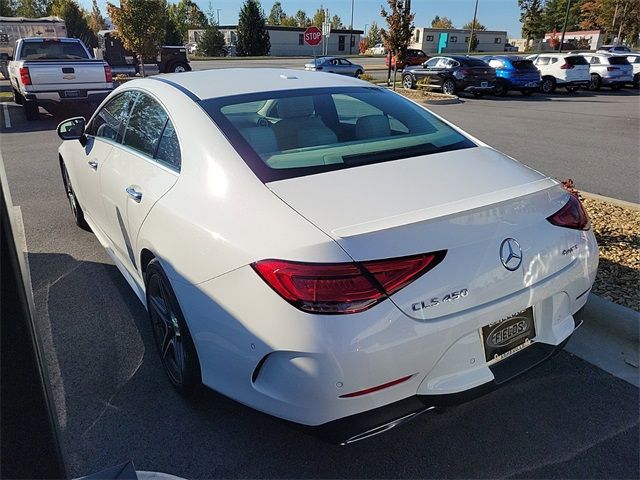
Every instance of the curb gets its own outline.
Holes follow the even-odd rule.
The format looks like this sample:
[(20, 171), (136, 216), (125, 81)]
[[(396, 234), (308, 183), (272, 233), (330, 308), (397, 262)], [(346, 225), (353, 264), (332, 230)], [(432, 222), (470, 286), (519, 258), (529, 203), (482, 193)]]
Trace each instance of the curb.
[(459, 104), (464, 102), (458, 98), (460, 97), (454, 95), (449, 98), (435, 99), (431, 99), (423, 100), (422, 103), (429, 105), (442, 105)]
[(579, 317), (586, 322), (594, 324), (615, 334), (625, 340), (630, 341), (636, 344), (640, 343), (640, 312), (618, 304), (592, 293), (589, 298), (584, 308), (580, 313)]
[(625, 208), (628, 208), (640, 211), (640, 204), (605, 196), (597, 194), (581, 191), (578, 192), (582, 195), (587, 198), (606, 202), (618, 206)]

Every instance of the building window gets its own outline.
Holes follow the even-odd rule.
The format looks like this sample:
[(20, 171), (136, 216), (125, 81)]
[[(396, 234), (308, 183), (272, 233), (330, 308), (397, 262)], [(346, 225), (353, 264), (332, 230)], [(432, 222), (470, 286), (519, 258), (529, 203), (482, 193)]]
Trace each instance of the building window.
[(420, 30), (416, 29), (415, 36), (415, 42), (420, 42)]
[(502, 40), (500, 37), (496, 37), (494, 40), (495, 45), (496, 44), (500, 44)]
[(303, 45), (304, 43), (304, 36), (302, 33), (298, 35), (298, 45)]
[(432, 35), (427, 35), (426, 39), (429, 43), (430, 42), (434, 40), (434, 36)]
[(452, 43), (456, 43), (457, 41), (457, 36), (451, 36), (449, 41)]
[(465, 43), (469, 43), (469, 38), (471, 37), (465, 36)]
[(340, 35), (338, 39), (338, 50), (340, 51), (344, 51), (345, 49), (345, 37), (344, 35)]

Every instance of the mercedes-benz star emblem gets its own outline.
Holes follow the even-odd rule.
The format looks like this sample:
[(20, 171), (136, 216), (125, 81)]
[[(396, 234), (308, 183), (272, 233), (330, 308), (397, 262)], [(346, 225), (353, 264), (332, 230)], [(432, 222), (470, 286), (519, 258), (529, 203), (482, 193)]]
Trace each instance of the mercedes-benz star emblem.
[(503, 265), (507, 270), (514, 271), (518, 269), (522, 262), (522, 250), (518, 242), (512, 238), (507, 238), (501, 243), (500, 250), (500, 258)]

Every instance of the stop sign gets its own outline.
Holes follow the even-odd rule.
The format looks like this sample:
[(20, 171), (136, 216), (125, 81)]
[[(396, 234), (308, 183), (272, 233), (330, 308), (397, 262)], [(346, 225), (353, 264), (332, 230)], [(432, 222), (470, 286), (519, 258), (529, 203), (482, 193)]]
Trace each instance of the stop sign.
[(305, 30), (304, 35), (304, 40), (308, 45), (313, 46), (318, 45), (321, 41), (322, 33), (318, 27), (314, 26), (310, 26)]

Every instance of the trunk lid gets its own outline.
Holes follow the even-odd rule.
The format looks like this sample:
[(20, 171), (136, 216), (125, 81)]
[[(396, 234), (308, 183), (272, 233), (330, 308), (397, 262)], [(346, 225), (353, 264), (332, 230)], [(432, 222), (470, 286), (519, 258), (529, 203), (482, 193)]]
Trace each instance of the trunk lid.
[(88, 60), (84, 61), (29, 61), (24, 63), (24, 67), (28, 67), (32, 85), (36, 91), (38, 87), (44, 86), (49, 90), (58, 88), (62, 90), (73, 87), (84, 86), (88, 84), (106, 84), (106, 78), (104, 66), (104, 62), (100, 60)]
[[(579, 235), (576, 231), (552, 226), (546, 219), (565, 204), (569, 195), (556, 182), (488, 147), (469, 149), (364, 166), (268, 183), (268, 187), (285, 202), (333, 238), (355, 260), (374, 260), (447, 250), (444, 260), (435, 268), (395, 294), (392, 299), (401, 310), (411, 317), (420, 319), (441, 317), (509, 295), (554, 274), (572, 261), (574, 254), (560, 255), (562, 251), (577, 243)], [(506, 270), (500, 259), (501, 242), (509, 238), (516, 239), (523, 251), (522, 265), (514, 271)], [(445, 296), (465, 290), (466, 294), (457, 293), (455, 301), (442, 300)], [(438, 305), (426, 306), (431, 304), (434, 298), (438, 299)]]

